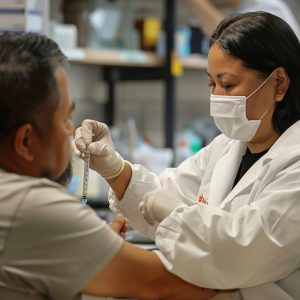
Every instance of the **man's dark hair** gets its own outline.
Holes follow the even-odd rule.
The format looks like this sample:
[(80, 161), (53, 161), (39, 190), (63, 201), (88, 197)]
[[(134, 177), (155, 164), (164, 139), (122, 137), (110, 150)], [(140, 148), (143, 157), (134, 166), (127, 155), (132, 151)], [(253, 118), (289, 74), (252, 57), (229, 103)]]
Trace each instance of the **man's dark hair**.
[(18, 34), (6, 33), (0, 36), (0, 146), (11, 132), (24, 124), (29, 123), (40, 133), (46, 122), (50, 123), (46, 125), (51, 127), (51, 122), (54, 113), (49, 110), (46, 118), (41, 118), (41, 113), (45, 114), (45, 110), (49, 109), (51, 99), (58, 108), (60, 101), (60, 90), (57, 82), (54, 73), (57, 68), (66, 64), (66, 58), (55, 43), (47, 37), (35, 34)]
[(258, 71), (261, 78), (266, 78), (277, 68), (281, 66), (285, 69), (290, 79), (290, 86), (284, 98), (281, 102), (277, 102), (272, 121), (275, 129), (279, 134), (283, 134), (290, 126), (300, 119), (300, 43), (296, 35), (289, 25), (282, 19), (269, 13), (263, 12), (253, 12), (249, 13), (237, 14), (230, 15), (223, 19), (212, 35), (210, 41), (210, 47), (215, 43), (219, 45), (223, 51), (231, 57), (241, 61), (244, 67)]

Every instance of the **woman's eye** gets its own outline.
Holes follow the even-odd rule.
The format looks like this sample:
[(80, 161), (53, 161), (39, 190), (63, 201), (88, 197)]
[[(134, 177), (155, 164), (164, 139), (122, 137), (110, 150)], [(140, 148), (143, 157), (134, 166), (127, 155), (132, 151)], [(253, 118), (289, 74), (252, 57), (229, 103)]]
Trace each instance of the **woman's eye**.
[(207, 85), (210, 87), (215, 87), (216, 84), (210, 83)]
[(230, 89), (233, 85), (223, 85), (223, 88), (226, 89)]

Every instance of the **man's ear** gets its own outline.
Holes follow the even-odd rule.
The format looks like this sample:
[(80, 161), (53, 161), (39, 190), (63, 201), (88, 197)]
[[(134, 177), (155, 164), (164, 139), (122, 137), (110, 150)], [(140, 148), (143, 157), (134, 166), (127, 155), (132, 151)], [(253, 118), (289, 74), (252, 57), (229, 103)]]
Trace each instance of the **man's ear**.
[(34, 159), (34, 154), (32, 150), (33, 144), (34, 146), (34, 141), (32, 140), (36, 137), (35, 131), (32, 125), (28, 123), (27, 123), (18, 128), (18, 129), (15, 136), (14, 146), (16, 154), (23, 159), (31, 163)]

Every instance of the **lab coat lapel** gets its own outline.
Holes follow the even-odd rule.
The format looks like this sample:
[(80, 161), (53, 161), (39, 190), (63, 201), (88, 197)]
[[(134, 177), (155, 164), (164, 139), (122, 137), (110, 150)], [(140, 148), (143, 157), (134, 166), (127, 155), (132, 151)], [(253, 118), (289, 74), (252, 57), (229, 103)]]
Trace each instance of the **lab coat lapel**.
[(215, 166), (212, 176), (208, 201), (209, 205), (214, 206), (219, 206), (222, 202), (227, 196), (231, 190), (239, 168), (242, 158), (245, 153), (247, 148), (247, 144), (245, 142), (233, 140), (229, 142), (229, 149), (227, 153), (221, 158)]
[(253, 184), (255, 180), (256, 180), (262, 169), (263, 165), (263, 158), (261, 158), (250, 168), (240, 180), (234, 188), (225, 199), (220, 206), (220, 208), (224, 209), (237, 195), (247, 187)]

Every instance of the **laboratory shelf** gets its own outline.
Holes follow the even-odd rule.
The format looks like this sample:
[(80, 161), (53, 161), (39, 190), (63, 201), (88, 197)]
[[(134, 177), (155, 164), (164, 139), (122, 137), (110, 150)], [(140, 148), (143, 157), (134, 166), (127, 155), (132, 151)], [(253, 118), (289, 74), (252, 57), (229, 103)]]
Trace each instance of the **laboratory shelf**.
[(202, 70), (206, 70), (208, 65), (208, 63), (207, 58), (199, 55), (192, 55), (182, 58), (181, 59), (181, 63), (184, 69), (189, 69)]
[(165, 59), (156, 55), (155, 53), (135, 50), (113, 50), (88, 49), (78, 48), (76, 49), (62, 49), (65, 54), (69, 59), (70, 64), (71, 63), (110, 66), (147, 67), (163, 67)]
[[(114, 124), (115, 107), (116, 97), (115, 89), (116, 83), (123, 81), (160, 80), (165, 83), (164, 100), (165, 147), (174, 148), (174, 139), (176, 107), (176, 96), (175, 91), (177, 74), (174, 67), (176, 59), (174, 54), (175, 48), (176, 12), (176, 6), (177, 0), (164, 0), (164, 20), (163, 25), (166, 35), (165, 41), (166, 57), (161, 57), (152, 52), (148, 52), (128, 50), (102, 50), (78, 48), (76, 49), (62, 49), (68, 58), (70, 63), (96, 65), (104, 67), (102, 79), (108, 83), (108, 89), (107, 102), (105, 106), (105, 123), (109, 126)], [(207, 59), (197, 55), (193, 55), (180, 59), (183, 69), (205, 70), (207, 67)]]
[[(163, 67), (165, 63), (165, 58), (159, 56), (152, 52), (147, 52), (135, 50), (116, 50), (114, 49), (110, 50), (90, 49), (78, 48), (76, 49), (62, 49), (65, 54), (69, 59), (69, 63), (82, 64), (86, 64), (104, 66), (110, 66), (145, 67), (152, 68), (159, 67)], [(205, 70), (208, 64), (207, 62), (207, 58), (199, 55), (189, 55), (191, 56), (184, 57), (180, 59), (183, 69), (192, 69)]]

